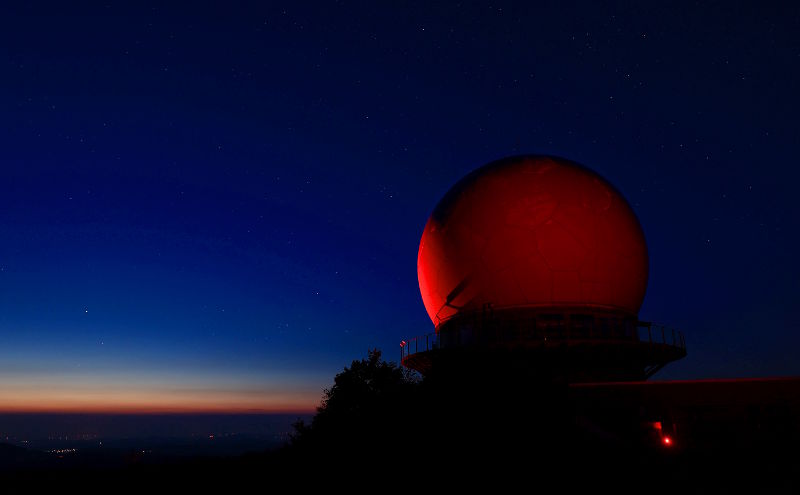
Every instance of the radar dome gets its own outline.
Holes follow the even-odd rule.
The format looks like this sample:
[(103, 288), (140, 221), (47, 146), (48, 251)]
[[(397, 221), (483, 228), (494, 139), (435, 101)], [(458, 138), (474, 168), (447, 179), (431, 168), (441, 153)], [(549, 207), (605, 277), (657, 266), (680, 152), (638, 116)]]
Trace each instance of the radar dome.
[(648, 275), (648, 256), (644, 234), (636, 216), (624, 197), (609, 183), (593, 171), (566, 159), (547, 156), (518, 156), (495, 161), (470, 173), (449, 190), (435, 208), (424, 229), (418, 253), (418, 276), (420, 289), (427, 312), (435, 326), (457, 314), (484, 308), (543, 307), (592, 307), (618, 311), (630, 316), (637, 315), (645, 294)]

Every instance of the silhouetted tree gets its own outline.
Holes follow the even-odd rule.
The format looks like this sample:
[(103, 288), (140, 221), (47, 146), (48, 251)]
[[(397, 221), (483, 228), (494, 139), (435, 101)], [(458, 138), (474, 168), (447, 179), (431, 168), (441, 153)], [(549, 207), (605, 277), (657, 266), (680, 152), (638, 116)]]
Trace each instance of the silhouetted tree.
[(389, 448), (392, 439), (398, 430), (398, 423), (408, 420), (409, 404), (418, 385), (418, 381), (414, 373), (392, 362), (383, 361), (380, 349), (371, 349), (365, 359), (354, 360), (351, 365), (335, 376), (333, 386), (326, 390), (316, 414), (309, 424), (301, 421), (294, 424), (295, 431), (292, 437), (292, 447), (307, 453), (336, 451), (341, 452), (358, 449), (366, 453), (369, 449), (364, 446), (382, 444)]

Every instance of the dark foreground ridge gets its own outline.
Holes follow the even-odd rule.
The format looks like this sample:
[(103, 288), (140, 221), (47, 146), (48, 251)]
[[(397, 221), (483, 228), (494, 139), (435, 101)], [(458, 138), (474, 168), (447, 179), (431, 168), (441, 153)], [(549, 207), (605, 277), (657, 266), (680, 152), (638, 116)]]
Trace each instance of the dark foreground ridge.
[(536, 376), (494, 376), (484, 369), (457, 376), (430, 375), (422, 379), (397, 365), (383, 361), (378, 350), (339, 373), (311, 422), (298, 422), (290, 443), (274, 451), (227, 458), (206, 458), (156, 464), (134, 464), (106, 469), (88, 467), (66, 470), (36, 468), (35, 453), (15, 448), (0, 448), (0, 465), (16, 467), (3, 472), (6, 483), (90, 483), (94, 486), (178, 486), (214, 489), (249, 483), (261, 486), (286, 485), (363, 489), (388, 488), (415, 490), (469, 488), (490, 484), (502, 492), (521, 489), (613, 489), (619, 492), (661, 492), (704, 493), (776, 490), (797, 492), (800, 431), (797, 404), (799, 380), (755, 380), (712, 382), (664, 382), (570, 386), (543, 373)]

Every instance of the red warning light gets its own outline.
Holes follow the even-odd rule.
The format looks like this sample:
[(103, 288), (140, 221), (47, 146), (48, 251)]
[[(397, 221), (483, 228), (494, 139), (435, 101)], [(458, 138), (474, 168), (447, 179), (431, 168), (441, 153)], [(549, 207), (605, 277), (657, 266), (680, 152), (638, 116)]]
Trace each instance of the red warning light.
[(664, 436), (662, 439), (662, 443), (667, 447), (672, 445), (672, 441), (671, 437), (667, 436)]

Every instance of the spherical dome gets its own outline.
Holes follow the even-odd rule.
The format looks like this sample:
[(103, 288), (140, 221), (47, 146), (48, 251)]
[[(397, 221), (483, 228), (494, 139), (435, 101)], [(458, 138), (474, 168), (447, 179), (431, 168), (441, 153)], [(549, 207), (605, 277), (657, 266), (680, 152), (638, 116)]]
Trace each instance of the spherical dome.
[(518, 156), (493, 162), (469, 174), (451, 188), (435, 208), (424, 229), (418, 253), (418, 274), (420, 290), (427, 311), (435, 326), (457, 313), (481, 309), (488, 303), (494, 308), (519, 307), (591, 307), (609, 309), (636, 316), (644, 298), (648, 274), (648, 258), (645, 238), (638, 220), (626, 200), (614, 187), (593, 171), (566, 159), (544, 156)]

